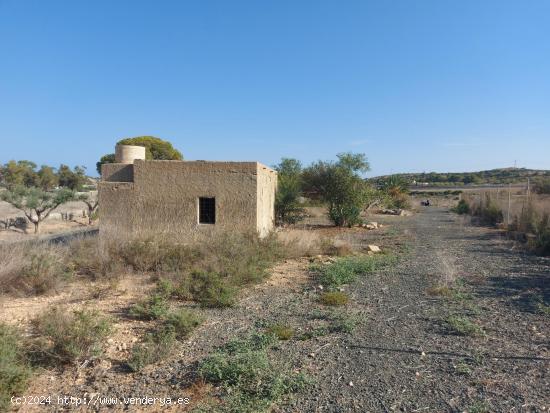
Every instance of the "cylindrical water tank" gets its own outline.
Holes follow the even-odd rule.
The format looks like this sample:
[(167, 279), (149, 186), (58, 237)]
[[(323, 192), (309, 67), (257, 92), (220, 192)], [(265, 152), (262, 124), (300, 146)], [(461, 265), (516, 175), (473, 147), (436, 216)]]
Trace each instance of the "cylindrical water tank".
[(145, 147), (142, 146), (124, 145), (117, 144), (115, 150), (115, 162), (118, 163), (131, 164), (137, 159), (146, 159), (145, 151)]

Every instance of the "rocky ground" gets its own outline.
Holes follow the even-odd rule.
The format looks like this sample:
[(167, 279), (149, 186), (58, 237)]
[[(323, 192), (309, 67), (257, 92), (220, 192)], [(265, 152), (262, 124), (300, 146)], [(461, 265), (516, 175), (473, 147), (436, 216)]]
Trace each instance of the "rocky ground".
[[(382, 230), (369, 231), (356, 229), (339, 234), (359, 245), (376, 243), (386, 250), (401, 250), (401, 258), (397, 265), (360, 279), (344, 288), (351, 296), (351, 302), (342, 310), (331, 310), (318, 303), (319, 286), (308, 270), (310, 259), (295, 259), (279, 264), (267, 281), (246, 291), (236, 307), (224, 310), (200, 310), (208, 318), (169, 360), (138, 373), (129, 373), (123, 362), (133, 341), (148, 325), (123, 319), (124, 309), (133, 301), (130, 293), (126, 302), (111, 309), (111, 313), (121, 319), (115, 338), (108, 343), (107, 358), (69, 369), (45, 371), (36, 379), (28, 394), (72, 395), (81, 397), (99, 394), (107, 397), (152, 396), (191, 397), (191, 407), (213, 389), (197, 383), (196, 366), (200, 359), (233, 337), (264, 330), (267, 325), (281, 323), (294, 327), (294, 338), (280, 342), (271, 357), (293, 370), (305, 373), (314, 380), (309, 389), (286, 400), (273, 408), (276, 412), (355, 412), (416, 411), (420, 412), (547, 411), (550, 407), (549, 350), (550, 318), (543, 305), (550, 302), (550, 259), (528, 255), (494, 230), (471, 226), (465, 219), (440, 208), (427, 208), (412, 217), (376, 217), (388, 225)], [(352, 333), (330, 332), (323, 329), (325, 321), (339, 312), (359, 323)], [(473, 335), (459, 335), (448, 326), (449, 316), (469, 320), (481, 328)], [(116, 297), (100, 295), (96, 298), (105, 310)], [(452, 293), (440, 295), (434, 287), (451, 286)], [(92, 410), (115, 411), (123, 408), (95, 406)], [(50, 410), (87, 410), (53, 405)], [(145, 411), (169, 410), (156, 405)], [(19, 411), (40, 410), (26, 407)]]

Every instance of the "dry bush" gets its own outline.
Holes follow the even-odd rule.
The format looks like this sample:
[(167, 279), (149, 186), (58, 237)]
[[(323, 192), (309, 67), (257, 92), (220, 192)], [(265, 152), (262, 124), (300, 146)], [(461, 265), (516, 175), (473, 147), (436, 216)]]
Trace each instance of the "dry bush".
[(524, 235), (523, 239), (529, 239), (529, 247), (542, 254), (550, 254), (550, 224), (547, 217), (550, 216), (550, 197), (546, 195), (528, 194), (523, 191), (516, 191), (511, 193), (507, 190), (496, 190), (480, 191), (480, 193), (463, 193), (463, 198), (470, 208), (473, 214), (481, 217), (482, 223), (495, 224), (498, 220), (503, 221), (504, 229), (522, 234), (532, 234), (531, 238)]
[(6, 245), (0, 247), (0, 260), (2, 264), (0, 268), (0, 293), (8, 293), (16, 295), (38, 295), (58, 290), (72, 274), (68, 265), (68, 257), (66, 247), (55, 245), (29, 242)]
[(116, 252), (119, 239), (92, 237), (75, 238), (69, 243), (68, 247), (70, 259), (70, 263), (75, 273), (81, 275), (88, 276), (95, 280), (102, 278), (109, 278), (121, 275), (124, 271), (123, 261), (121, 260)]
[(68, 363), (98, 355), (101, 353), (104, 340), (109, 334), (111, 330), (111, 322), (107, 317), (94, 310), (76, 310), (71, 312), (59, 307), (53, 307), (34, 321), (37, 332), (42, 340), (36, 344), (36, 357), (48, 361)]

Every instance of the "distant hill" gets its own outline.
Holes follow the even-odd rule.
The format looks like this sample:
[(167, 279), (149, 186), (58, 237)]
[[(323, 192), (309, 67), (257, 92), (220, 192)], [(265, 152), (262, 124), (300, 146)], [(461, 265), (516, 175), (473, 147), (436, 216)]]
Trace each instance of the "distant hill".
[[(460, 172), (438, 173), (434, 172), (424, 173), (407, 173), (395, 174), (408, 182), (412, 185), (425, 186), (457, 186), (468, 185), (522, 183), (526, 182), (528, 178), (535, 178), (543, 176), (550, 177), (550, 170), (538, 170), (522, 168), (502, 168), (476, 172)], [(379, 184), (385, 181), (391, 175), (387, 175), (369, 178), (369, 181)]]

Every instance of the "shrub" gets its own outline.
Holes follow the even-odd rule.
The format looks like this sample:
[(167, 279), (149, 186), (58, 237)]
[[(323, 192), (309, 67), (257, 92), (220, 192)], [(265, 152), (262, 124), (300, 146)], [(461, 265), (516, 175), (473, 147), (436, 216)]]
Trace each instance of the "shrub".
[(534, 179), (533, 187), (535, 192), (539, 194), (550, 194), (550, 177), (542, 177), (535, 180)]
[(173, 327), (175, 335), (179, 339), (183, 339), (187, 337), (192, 331), (202, 323), (203, 319), (191, 310), (183, 308), (181, 308), (174, 312), (168, 314), (166, 321), (167, 324)]
[(10, 400), (12, 396), (22, 393), (26, 389), (27, 383), (32, 373), (32, 371), (26, 358), (25, 350), (22, 344), (22, 338), (16, 329), (0, 322), (0, 411), (8, 411), (11, 405)]
[(111, 324), (110, 320), (96, 311), (92, 310), (85, 310), (69, 312), (58, 307), (54, 307), (34, 321), (38, 333), (49, 340), (49, 348), (43, 349), (38, 349), (43, 357), (50, 358), (64, 362), (72, 362), (81, 359), (99, 355), (101, 353), (103, 341), (109, 334), (111, 330)]
[(302, 175), (306, 190), (319, 194), (328, 207), (328, 214), (331, 221), (337, 226), (352, 226), (361, 222), (360, 215), (366, 204), (369, 187), (359, 173), (369, 171), (370, 166), (364, 154), (341, 153), (337, 155), (338, 162), (326, 162), (320, 161), (305, 169)]
[(454, 212), (458, 214), (469, 214), (470, 212), (470, 208), (468, 203), (463, 199), (461, 199), (458, 203), (453, 209)]
[(323, 286), (334, 288), (352, 282), (356, 279), (358, 275), (371, 273), (383, 267), (391, 264), (395, 261), (395, 257), (391, 255), (377, 255), (369, 256), (365, 255), (363, 256), (347, 257), (338, 259), (333, 263), (327, 265), (313, 266), (312, 271), (317, 272), (320, 276), (320, 281)]
[(235, 304), (236, 298), (236, 289), (230, 285), (217, 273), (212, 272), (194, 271), (187, 280), (187, 286), (182, 289), (180, 285), (180, 292), (187, 290), (189, 297), (201, 304), (202, 307), (219, 308), (229, 307)]
[(233, 340), (203, 360), (199, 367), (199, 375), (207, 382), (221, 387), (223, 394), (222, 403), (205, 406), (203, 411), (226, 412), (262, 412), (267, 410), (284, 395), (298, 391), (307, 385), (307, 380), (302, 374), (291, 374), (272, 362), (268, 356), (268, 350), (274, 343), (274, 336), (257, 334), (245, 339)]
[(355, 316), (344, 313), (338, 313), (330, 316), (330, 326), (329, 328), (331, 332), (351, 334), (355, 329), (359, 323), (359, 319)]
[(268, 334), (272, 334), (276, 336), (279, 340), (288, 340), (292, 338), (294, 334), (294, 329), (290, 326), (283, 324), (278, 323), (268, 327), (267, 332)]
[(468, 318), (454, 315), (450, 316), (446, 319), (446, 323), (449, 330), (456, 334), (466, 336), (476, 336), (483, 335), (484, 333), (480, 326), (469, 320)]
[(550, 255), (550, 216), (545, 213), (535, 224), (535, 229), (534, 227), (535, 235), (535, 248), (540, 253), (544, 255)]
[(171, 354), (176, 343), (176, 332), (174, 326), (170, 324), (164, 324), (154, 331), (146, 335), (144, 341), (133, 347), (131, 355), (127, 363), (128, 367), (133, 371), (140, 371), (146, 366), (161, 361)]
[(0, 292), (21, 293), (32, 295), (44, 294), (58, 289), (72, 275), (66, 263), (67, 253), (63, 247), (29, 242), (21, 244), (0, 247), (0, 260), (3, 264), (0, 268)]
[(141, 319), (150, 320), (158, 319), (162, 318), (166, 316), (168, 312), (168, 304), (165, 297), (158, 295), (154, 295), (148, 299), (135, 304), (130, 309), (130, 315), (137, 318)]
[(480, 201), (479, 205), (473, 210), (473, 214), (479, 217), (481, 224), (493, 226), (503, 221), (503, 214), (502, 210), (489, 194), (487, 192), (484, 202)]
[(157, 287), (157, 294), (163, 296), (173, 296), (183, 299), (192, 299), (207, 307), (227, 307), (234, 304), (238, 288), (262, 280), (267, 274), (267, 269), (278, 259), (286, 255), (286, 249), (273, 235), (260, 239), (254, 234), (226, 233), (209, 242), (190, 245), (153, 237), (135, 239), (124, 242), (115, 253), (123, 263), (138, 271), (153, 272), (159, 276), (159, 283)]
[(275, 208), (276, 220), (278, 224), (292, 224), (304, 219), (304, 210), (299, 203), (299, 199), (301, 195), (301, 163), (295, 159), (283, 158), (280, 164), (274, 166), (278, 173), (277, 190), (275, 200)]
[(332, 292), (326, 292), (320, 295), (319, 301), (323, 304), (330, 306), (341, 306), (347, 304), (349, 300), (349, 296), (346, 293), (338, 291)]

